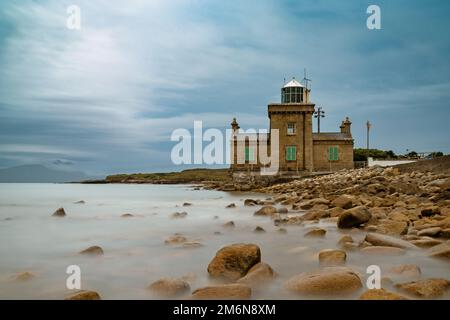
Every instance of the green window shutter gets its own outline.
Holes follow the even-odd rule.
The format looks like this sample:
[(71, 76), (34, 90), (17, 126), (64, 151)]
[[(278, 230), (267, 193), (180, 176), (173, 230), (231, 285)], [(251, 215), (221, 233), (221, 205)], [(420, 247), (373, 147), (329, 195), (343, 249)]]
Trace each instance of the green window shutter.
[(245, 161), (247, 161), (251, 162), (255, 161), (255, 152), (254, 147), (245, 147)]
[(334, 146), (328, 148), (328, 157), (329, 161), (335, 161), (339, 160), (338, 149), (338, 147)]
[(286, 160), (291, 161), (295, 161), (296, 159), (296, 146), (287, 146), (286, 149)]

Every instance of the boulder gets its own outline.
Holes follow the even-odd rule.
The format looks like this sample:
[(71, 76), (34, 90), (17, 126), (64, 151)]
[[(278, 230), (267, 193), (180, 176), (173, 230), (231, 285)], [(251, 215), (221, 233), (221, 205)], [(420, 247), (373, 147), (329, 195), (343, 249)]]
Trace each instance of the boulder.
[(268, 264), (260, 262), (256, 264), (250, 269), (246, 275), (238, 280), (237, 283), (240, 283), (248, 285), (252, 287), (254, 286), (258, 286), (265, 283), (271, 281), (275, 277), (275, 273), (272, 268)]
[(170, 245), (182, 244), (183, 243), (187, 241), (188, 239), (184, 236), (178, 234), (174, 234), (176, 235), (171, 236), (165, 240), (165, 244)]
[(428, 248), (433, 247), (439, 245), (443, 243), (443, 241), (436, 239), (435, 239), (428, 237), (425, 237), (409, 241), (416, 246), (422, 248)]
[(441, 244), (435, 246), (430, 249), (429, 254), (431, 257), (442, 258), (450, 259), (450, 242), (448, 241)]
[(250, 268), (261, 261), (261, 252), (259, 247), (254, 244), (247, 244), (239, 243), (226, 246), (220, 249), (209, 264), (207, 269), (210, 275), (214, 277), (223, 277), (230, 280), (236, 280), (246, 275)]
[(336, 249), (326, 249), (319, 252), (318, 257), (320, 265), (327, 266), (332, 266), (341, 265), (345, 264), (347, 255), (345, 251)]
[(405, 249), (415, 249), (416, 247), (407, 241), (397, 238), (391, 236), (374, 233), (368, 233), (365, 238), (365, 242), (366, 241), (375, 246), (387, 246), (400, 248)]
[(293, 209), (296, 210), (300, 209), (307, 210), (313, 208), (314, 206), (320, 204), (327, 205), (331, 202), (329, 200), (322, 198), (314, 198), (316, 199), (312, 199), (304, 201), (301, 202), (293, 205)]
[(62, 208), (58, 208), (52, 215), (52, 216), (57, 217), (65, 217), (66, 215), (64, 208), (60, 207)]
[(343, 212), (339, 217), (338, 224), (337, 224), (339, 228), (348, 228), (357, 227), (369, 221), (371, 217), (371, 215), (366, 206), (359, 206), (351, 209), (349, 209)]
[(149, 285), (148, 289), (160, 296), (165, 297), (172, 297), (183, 294), (190, 291), (189, 283), (181, 279), (165, 277), (154, 282)]
[(382, 288), (380, 289), (370, 289), (364, 292), (359, 298), (361, 300), (407, 300), (407, 298), (400, 295), (396, 293), (391, 292)]
[(265, 229), (259, 226), (256, 226), (254, 230), (254, 232), (259, 233), (264, 233), (266, 232)]
[(401, 255), (405, 254), (405, 250), (401, 248), (394, 247), (388, 246), (368, 246), (361, 249), (361, 252), (365, 254), (387, 255)]
[(341, 246), (345, 244), (346, 243), (352, 243), (354, 242), (353, 238), (349, 235), (343, 235), (340, 239), (337, 244)]
[(392, 273), (402, 276), (407, 277), (412, 277), (417, 278), (421, 276), (421, 272), (420, 268), (416, 265), (412, 264), (402, 264), (404, 265), (400, 265), (392, 267), (389, 271)]
[(450, 281), (443, 279), (435, 279), (431, 278), (429, 279), (421, 280), (410, 282), (404, 283), (400, 283), (395, 285), (398, 289), (412, 295), (423, 298), (433, 298), (438, 297), (443, 295), (446, 290), (450, 287)]
[(184, 212), (176, 212), (171, 215), (172, 218), (184, 218), (188, 215), (187, 212), (183, 211)]
[(235, 223), (233, 221), (230, 221), (226, 222), (224, 225), (223, 223), (223, 227), (227, 228), (231, 228), (235, 227)]
[(326, 210), (322, 210), (310, 209), (309, 211), (304, 214), (301, 218), (303, 220), (309, 221), (314, 220), (316, 220), (324, 218), (329, 217), (329, 212)]
[(330, 209), (328, 209), (329, 216), (332, 217), (339, 217), (345, 210), (339, 207), (334, 207)]
[(27, 281), (31, 280), (35, 278), (35, 275), (33, 273), (29, 272), (22, 272), (18, 274), (17, 274), (13, 277), (14, 281), (18, 281), (22, 282), (23, 281)]
[(442, 229), (440, 236), (443, 238), (450, 239), (450, 228), (445, 228), (447, 229)]
[(377, 232), (384, 234), (391, 235), (402, 235), (407, 233), (408, 229), (408, 224), (407, 222), (384, 219), (384, 220), (378, 222), (377, 227)]
[(304, 234), (304, 237), (324, 237), (326, 233), (326, 230), (321, 228), (315, 228), (311, 229)]
[(184, 207), (188, 206), (192, 206), (192, 203), (186, 202), (185, 203), (184, 202), (182, 206)]
[(420, 236), (430, 236), (434, 237), (439, 236), (442, 230), (442, 228), (438, 227), (433, 227), (429, 228), (423, 229), (419, 231), (418, 231), (417, 235)]
[(101, 298), (99, 294), (97, 292), (93, 291), (92, 291), (81, 290), (76, 293), (70, 296), (65, 298), (65, 300), (101, 300)]
[(124, 218), (128, 218), (135, 217), (133, 215), (129, 213), (124, 213), (126, 214), (122, 214), (121, 217)]
[(253, 214), (256, 216), (272, 216), (276, 214), (277, 213), (277, 209), (275, 207), (268, 205), (270, 206), (264, 206), (258, 210)]
[(216, 299), (224, 299), (228, 300), (241, 299), (250, 299), (252, 291), (250, 287), (246, 285), (242, 284), (226, 284), (224, 285), (210, 286), (197, 289), (197, 290), (193, 291), (192, 296), (193, 299), (205, 299), (209, 300)]
[(277, 212), (281, 214), (286, 214), (288, 213), (288, 209), (285, 207), (282, 207), (278, 208)]
[(361, 280), (357, 274), (348, 268), (326, 268), (319, 271), (300, 274), (291, 278), (285, 283), (285, 287), (290, 291), (300, 294), (310, 295), (320, 295), (339, 294), (350, 293), (359, 290), (362, 286)]
[(104, 254), (103, 249), (99, 246), (92, 246), (80, 252), (80, 254), (93, 256), (97, 256), (102, 255)]
[(245, 199), (244, 202), (244, 206), (253, 206), (257, 205), (257, 201), (253, 199)]
[(337, 207), (344, 209), (350, 209), (353, 205), (355, 198), (354, 196), (343, 194), (345, 195), (342, 195), (333, 200), (331, 203), (332, 206)]
[(421, 211), (421, 215), (424, 217), (432, 216), (435, 215), (439, 215), (440, 213), (440, 208), (437, 206), (429, 206), (427, 207), (422, 209)]
[(226, 208), (236, 208), (236, 207), (235, 203), (231, 203), (227, 205)]

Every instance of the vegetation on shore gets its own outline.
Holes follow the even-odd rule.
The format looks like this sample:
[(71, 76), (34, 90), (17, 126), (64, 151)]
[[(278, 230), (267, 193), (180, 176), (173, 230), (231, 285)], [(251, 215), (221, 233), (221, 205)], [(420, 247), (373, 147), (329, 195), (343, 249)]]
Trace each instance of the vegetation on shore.
[(156, 173), (146, 173), (124, 174), (119, 174), (107, 176), (104, 180), (98, 181), (88, 181), (85, 183), (143, 183), (166, 184), (200, 183), (206, 181), (227, 182), (232, 179), (227, 168), (223, 169), (189, 169), (178, 172)]

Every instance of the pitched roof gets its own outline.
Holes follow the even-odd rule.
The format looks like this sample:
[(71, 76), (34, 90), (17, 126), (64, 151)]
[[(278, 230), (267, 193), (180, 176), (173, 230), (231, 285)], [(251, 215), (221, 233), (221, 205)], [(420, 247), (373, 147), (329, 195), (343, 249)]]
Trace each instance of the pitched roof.
[(283, 86), (283, 88), (292, 87), (304, 87), (303, 85), (294, 78), (291, 80)]

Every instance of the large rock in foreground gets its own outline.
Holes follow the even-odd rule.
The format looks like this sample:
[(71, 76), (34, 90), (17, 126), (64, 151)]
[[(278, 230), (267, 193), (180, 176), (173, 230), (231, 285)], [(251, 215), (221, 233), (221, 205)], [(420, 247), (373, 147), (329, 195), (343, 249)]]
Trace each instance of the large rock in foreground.
[(298, 294), (313, 295), (326, 295), (333, 294), (350, 293), (360, 289), (362, 285), (361, 281), (358, 275), (348, 268), (329, 268), (320, 271), (300, 274), (288, 280), (285, 285), (287, 289)]
[(382, 288), (380, 289), (371, 289), (366, 291), (361, 295), (359, 299), (364, 300), (407, 300), (407, 298), (395, 293), (393, 293)]
[(260, 248), (254, 244), (244, 244), (240, 243), (238, 244), (234, 244), (224, 247), (217, 252), (216, 255), (209, 264), (207, 269), (210, 275), (214, 277), (223, 277), (232, 280), (236, 280), (246, 275), (247, 273), (253, 266), (261, 261), (261, 255)]
[(191, 294), (194, 299), (249, 299), (251, 296), (251, 288), (245, 285), (241, 284), (228, 284), (224, 285), (212, 286), (200, 288), (196, 290)]
[(149, 285), (148, 289), (161, 296), (166, 297), (172, 297), (188, 292), (190, 288), (189, 284), (185, 281), (181, 279), (171, 278), (162, 278)]
[(97, 292), (93, 291), (88, 291), (82, 290), (64, 299), (67, 300), (101, 300), (101, 298), (99, 294)]
[(268, 205), (269, 206), (264, 206), (255, 212), (254, 215), (259, 216), (272, 216), (276, 214), (277, 213), (277, 209), (275, 207)]
[(410, 294), (420, 297), (425, 298), (434, 298), (443, 295), (446, 290), (450, 287), (450, 281), (443, 279), (424, 279), (426, 280), (415, 281), (406, 283), (402, 283), (395, 285), (398, 289)]
[(346, 228), (359, 227), (360, 225), (365, 223), (369, 221), (371, 217), (371, 214), (367, 208), (367, 207), (363, 206), (359, 206), (345, 211), (339, 216), (338, 225), (339, 228)]

